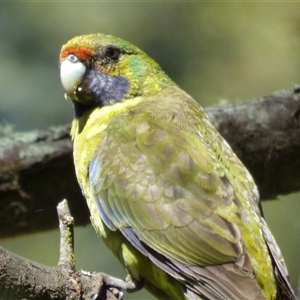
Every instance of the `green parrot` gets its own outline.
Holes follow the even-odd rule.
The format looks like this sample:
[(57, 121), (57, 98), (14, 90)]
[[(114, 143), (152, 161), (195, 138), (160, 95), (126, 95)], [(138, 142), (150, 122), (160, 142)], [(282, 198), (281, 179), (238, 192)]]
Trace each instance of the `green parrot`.
[(90, 34), (73, 38), (63, 46), (60, 55), (60, 74), (66, 97), (71, 99), (74, 112), (71, 134), (74, 144), (74, 160), (77, 177), (90, 211), (93, 225), (108, 247), (114, 253), (137, 286), (143, 286), (158, 299), (263, 300), (296, 299), (288, 280), (287, 270), (279, 249), (262, 215), (257, 188), (250, 174), (212, 124), (200, 105), (165, 74), (158, 64), (137, 47), (119, 38), (102, 34)]

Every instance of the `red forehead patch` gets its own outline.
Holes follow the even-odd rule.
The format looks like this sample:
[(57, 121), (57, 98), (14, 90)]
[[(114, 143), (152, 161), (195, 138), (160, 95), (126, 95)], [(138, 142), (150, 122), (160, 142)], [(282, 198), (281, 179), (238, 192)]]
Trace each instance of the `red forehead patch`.
[(91, 56), (91, 50), (88, 48), (81, 47), (75, 46), (70, 46), (68, 47), (64, 47), (61, 52), (60, 55), (60, 60), (61, 60), (67, 56), (71, 54), (74, 54), (80, 60), (85, 60)]

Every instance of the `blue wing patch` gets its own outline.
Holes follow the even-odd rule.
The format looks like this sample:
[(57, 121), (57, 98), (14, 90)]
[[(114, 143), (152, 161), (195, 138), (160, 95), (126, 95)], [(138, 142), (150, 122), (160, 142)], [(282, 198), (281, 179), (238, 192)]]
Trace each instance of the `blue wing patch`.
[(148, 257), (149, 257), (149, 253), (146, 248), (146, 245), (142, 242), (140, 240), (134, 231), (130, 228), (125, 228), (121, 230), (121, 232), (126, 239), (140, 252), (144, 255)]
[(164, 256), (160, 254), (159, 253), (148, 246), (142, 241), (140, 240), (138, 236), (133, 229), (128, 227), (121, 230), (121, 232), (126, 239), (141, 253), (147, 257), (155, 264), (169, 274), (175, 278), (178, 279), (184, 280), (185, 279), (181, 276), (180, 276), (176, 269), (177, 269), (176, 264)]
[[(116, 230), (117, 229), (106, 213), (101, 203), (101, 200), (97, 194), (96, 196), (94, 192), (94, 199), (96, 203), (101, 219), (102, 219), (106, 226), (112, 230)], [(96, 156), (91, 162), (89, 166), (89, 178), (92, 185), (93, 187), (95, 180), (99, 179), (98, 178), (97, 173), (99, 172), (99, 168), (97, 168), (98, 164), (98, 161)]]
[(112, 230), (116, 230), (116, 228), (105, 212), (101, 204), (99, 197), (98, 198), (95, 194), (94, 197), (98, 210), (99, 214), (100, 214), (101, 218), (107, 227), (111, 229)]

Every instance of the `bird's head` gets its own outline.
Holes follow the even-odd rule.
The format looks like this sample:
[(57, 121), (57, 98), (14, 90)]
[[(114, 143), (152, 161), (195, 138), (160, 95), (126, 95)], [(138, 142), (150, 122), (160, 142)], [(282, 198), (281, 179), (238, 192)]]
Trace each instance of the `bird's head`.
[(61, 81), (66, 93), (66, 96), (76, 102), (88, 108), (99, 107), (109, 105), (139, 96), (153, 95), (169, 85), (174, 85), (170, 78), (164, 73), (158, 64), (138, 48), (123, 40), (109, 35), (99, 34), (91, 34), (76, 37), (72, 39), (62, 47), (60, 55), (60, 71)]

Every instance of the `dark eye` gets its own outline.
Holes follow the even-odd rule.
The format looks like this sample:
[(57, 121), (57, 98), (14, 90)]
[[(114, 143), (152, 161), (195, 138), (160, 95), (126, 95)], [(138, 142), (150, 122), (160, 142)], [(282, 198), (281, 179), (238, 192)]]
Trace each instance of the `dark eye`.
[(113, 46), (107, 46), (105, 50), (105, 53), (107, 57), (113, 60), (117, 60), (119, 58), (120, 54), (120, 50), (117, 48)]

